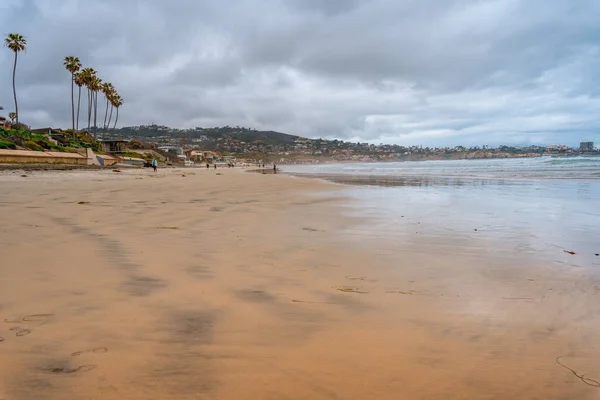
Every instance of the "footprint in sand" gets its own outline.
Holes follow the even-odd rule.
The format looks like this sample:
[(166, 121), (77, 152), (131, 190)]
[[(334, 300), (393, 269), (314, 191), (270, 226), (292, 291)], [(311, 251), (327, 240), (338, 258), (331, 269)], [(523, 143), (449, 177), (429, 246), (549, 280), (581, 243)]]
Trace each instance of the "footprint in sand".
[(23, 336), (27, 335), (31, 333), (31, 330), (18, 327), (12, 327), (14, 328), (10, 328), (10, 330), (15, 332), (16, 336)]
[(92, 370), (98, 367), (97, 365), (91, 364), (89, 365), (83, 365), (73, 369), (57, 368), (51, 369), (50, 372), (60, 374), (69, 374), (79, 372), (87, 372)]
[(54, 316), (54, 314), (31, 314), (23, 317), (22, 320), (26, 322), (44, 322), (50, 317)]
[(349, 275), (345, 277), (346, 279), (353, 280), (360, 280), (364, 281), (368, 278), (364, 277), (354, 276)]
[(49, 318), (53, 316), (55, 314), (31, 314), (23, 317), (19, 320), (14, 320), (4, 319), (4, 322), (7, 323), (14, 324), (12, 323), (33, 322), (44, 322)]
[(364, 294), (369, 293), (365, 291), (361, 291), (358, 287), (338, 286), (339, 287), (335, 287), (336, 290), (347, 293), (355, 293)]
[(105, 347), (99, 347), (93, 349), (78, 351), (73, 353), (70, 355), (74, 357), (86, 353), (94, 353), (98, 354), (105, 353), (109, 350)]

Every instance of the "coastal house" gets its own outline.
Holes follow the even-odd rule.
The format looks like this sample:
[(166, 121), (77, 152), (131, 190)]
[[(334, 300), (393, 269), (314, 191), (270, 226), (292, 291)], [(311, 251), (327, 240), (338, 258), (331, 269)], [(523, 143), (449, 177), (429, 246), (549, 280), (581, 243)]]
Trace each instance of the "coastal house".
[(103, 139), (99, 140), (103, 152), (110, 154), (125, 152), (125, 148), (128, 141), (126, 140), (112, 140)]
[(169, 153), (172, 153), (176, 155), (182, 155), (184, 152), (182, 148), (181, 147), (171, 146), (161, 146), (157, 148), (159, 149), (158, 150)]
[(212, 163), (216, 157), (215, 153), (208, 151), (193, 150), (191, 151), (186, 152), (188, 159), (195, 162), (207, 162)]

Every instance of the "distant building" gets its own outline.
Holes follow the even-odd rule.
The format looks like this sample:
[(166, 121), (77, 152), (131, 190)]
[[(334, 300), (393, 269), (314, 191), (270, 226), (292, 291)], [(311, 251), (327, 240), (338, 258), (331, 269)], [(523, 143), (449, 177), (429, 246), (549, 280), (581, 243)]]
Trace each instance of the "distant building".
[(125, 150), (126, 144), (130, 141), (124, 140), (106, 140), (102, 139), (104, 140), (100, 140), (101, 147), (103, 152), (111, 154), (116, 153), (124, 152)]
[(161, 146), (157, 149), (166, 152), (172, 153), (178, 155), (183, 155), (184, 153), (183, 148), (174, 146)]
[(594, 149), (594, 142), (581, 142), (580, 145), (580, 150), (583, 151), (593, 151)]

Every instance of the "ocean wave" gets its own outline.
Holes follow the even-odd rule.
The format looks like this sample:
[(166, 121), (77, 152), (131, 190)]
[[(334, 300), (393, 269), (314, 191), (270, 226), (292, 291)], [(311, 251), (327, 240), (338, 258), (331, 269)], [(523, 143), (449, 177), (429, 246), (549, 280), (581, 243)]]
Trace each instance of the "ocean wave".
[(547, 160), (545, 160), (544, 164), (557, 165), (569, 165), (590, 164), (596, 166), (600, 165), (600, 157), (571, 157), (569, 158), (554, 158)]

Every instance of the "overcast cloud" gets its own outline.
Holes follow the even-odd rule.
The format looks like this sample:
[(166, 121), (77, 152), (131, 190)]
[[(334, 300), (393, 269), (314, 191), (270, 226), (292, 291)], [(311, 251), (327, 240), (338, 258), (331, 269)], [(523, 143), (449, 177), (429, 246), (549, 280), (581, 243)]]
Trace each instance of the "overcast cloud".
[[(177, 127), (236, 125), (275, 130), (306, 136), (416, 145), (564, 143), (573, 145), (584, 139), (600, 142), (600, 0), (122, 0), (0, 0), (0, 24), (3, 34), (16, 31), (27, 37), (28, 51), (18, 57), (17, 84), (21, 120), (33, 126), (70, 127), (70, 80), (61, 62), (66, 55), (77, 55), (85, 65), (95, 68), (102, 79), (113, 83), (124, 99), (118, 125), (161, 124)], [(6, 113), (13, 109), (11, 78), (13, 54), (7, 48), (0, 51), (0, 102)]]

